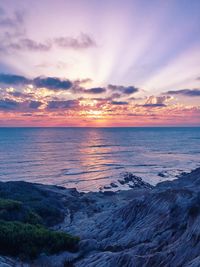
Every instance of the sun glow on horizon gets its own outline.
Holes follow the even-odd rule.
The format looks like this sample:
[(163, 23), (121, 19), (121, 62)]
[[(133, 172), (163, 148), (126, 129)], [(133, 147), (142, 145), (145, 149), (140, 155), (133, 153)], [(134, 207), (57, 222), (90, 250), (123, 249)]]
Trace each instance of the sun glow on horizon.
[(181, 1), (177, 0), (161, 1), (136, 0), (118, 1), (113, 0), (91, 1), (84, 0), (68, 1), (54, 1), (46, 0), (36, 1), (24, 0), (18, 1), (2, 0), (0, 6), (0, 126), (24, 125), (29, 126), (96, 126), (141, 126), (200, 125), (200, 21), (199, 17), (200, 1)]

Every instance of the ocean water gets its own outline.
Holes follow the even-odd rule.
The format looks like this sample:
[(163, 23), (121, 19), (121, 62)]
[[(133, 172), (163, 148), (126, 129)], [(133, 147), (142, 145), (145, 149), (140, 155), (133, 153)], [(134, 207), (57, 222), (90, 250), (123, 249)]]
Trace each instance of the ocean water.
[(101, 187), (109, 184), (121, 178), (125, 172), (130, 172), (141, 177), (146, 181), (154, 185), (161, 181), (169, 179), (174, 179), (176, 175), (184, 171), (189, 171), (200, 166), (200, 128), (0, 128), (0, 181), (17, 180), (22, 180), (47, 184), (53, 184), (68, 187), (75, 187), (80, 190), (87, 191), (96, 191)]

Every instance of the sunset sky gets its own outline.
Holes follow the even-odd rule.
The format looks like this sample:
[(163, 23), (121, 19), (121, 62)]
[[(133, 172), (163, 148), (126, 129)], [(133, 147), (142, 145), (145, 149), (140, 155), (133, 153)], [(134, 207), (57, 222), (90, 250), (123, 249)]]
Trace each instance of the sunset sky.
[(0, 0), (0, 126), (94, 126), (99, 127), (110, 126), (200, 126), (200, 0), (100, 0), (42, 0), (38, 1), (26, 0)]

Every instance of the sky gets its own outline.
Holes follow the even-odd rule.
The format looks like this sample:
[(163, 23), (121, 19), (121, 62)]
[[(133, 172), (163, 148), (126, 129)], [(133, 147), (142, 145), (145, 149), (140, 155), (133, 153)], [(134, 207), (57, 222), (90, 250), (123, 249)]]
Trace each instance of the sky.
[(200, 126), (200, 0), (100, 0), (42, 0), (38, 1), (26, 0), (0, 0), (0, 126), (15, 126), (19, 127), (30, 126), (102, 127), (129, 126)]

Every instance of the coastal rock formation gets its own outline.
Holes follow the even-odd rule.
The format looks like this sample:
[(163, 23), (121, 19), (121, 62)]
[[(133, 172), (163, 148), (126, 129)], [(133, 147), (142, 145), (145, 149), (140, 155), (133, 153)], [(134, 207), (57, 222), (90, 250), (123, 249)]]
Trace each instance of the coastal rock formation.
[[(123, 192), (118, 193), (118, 202), (120, 198), (127, 203), (112, 209), (110, 212), (105, 210), (98, 215), (98, 213), (89, 218), (85, 221), (76, 217), (76, 223), (69, 226), (66, 230), (74, 232), (74, 226), (77, 225), (77, 230), (80, 237), (95, 240), (97, 243), (92, 251), (87, 254), (79, 261), (74, 265), (79, 267), (88, 266), (104, 267), (109, 266), (125, 266), (129, 267), (136, 266), (146, 266), (150, 267), (155, 266), (200, 266), (199, 256), (200, 250), (200, 169), (197, 169), (189, 174), (184, 174), (177, 180), (160, 183), (153, 189), (130, 190), (127, 194)], [(115, 201), (117, 201), (117, 196), (114, 195)], [(78, 230), (78, 224), (80, 225)]]
[(44, 256), (39, 258), (34, 262), (34, 266), (43, 267), (47, 261), (49, 266), (104, 267), (160, 267), (196, 267), (200, 265), (200, 167), (188, 174), (182, 174), (177, 180), (162, 182), (153, 188), (147, 185), (133, 188), (129, 190), (116, 192), (109, 191), (101, 192), (80, 193), (73, 189), (67, 189), (53, 186), (37, 185), (32, 185), (40, 191), (45, 191), (47, 195), (56, 195), (65, 214), (65, 219), (54, 227), (54, 229), (66, 231), (72, 234), (80, 237), (79, 252), (75, 254), (62, 253), (56, 256)]
[(132, 174), (133, 173), (127, 172), (125, 173), (123, 173), (123, 177), (120, 179), (114, 182), (111, 182), (110, 185), (106, 185), (102, 188), (101, 186), (100, 190), (101, 192), (105, 192), (107, 190), (111, 190), (117, 192), (115, 191), (124, 190), (128, 190), (131, 188), (146, 188), (150, 189), (154, 187), (153, 186), (146, 182), (142, 180), (142, 178)]

